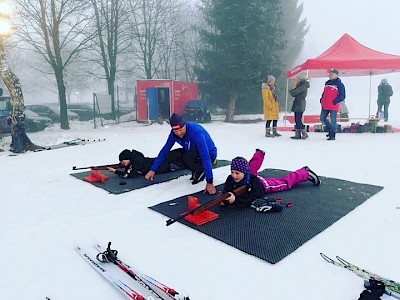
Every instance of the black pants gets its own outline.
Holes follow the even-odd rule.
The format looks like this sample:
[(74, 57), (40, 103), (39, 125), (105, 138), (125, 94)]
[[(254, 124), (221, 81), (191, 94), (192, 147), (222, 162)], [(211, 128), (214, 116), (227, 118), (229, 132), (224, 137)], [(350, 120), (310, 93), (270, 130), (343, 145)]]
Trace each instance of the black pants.
[[(149, 170), (150, 172), (150, 169), (155, 160), (155, 158), (151, 158), (147, 157), (143, 159), (145, 160), (144, 161), (141, 170), (142, 174), (146, 175)], [(156, 171), (156, 174), (166, 173), (172, 171), (170, 165), (170, 163), (166, 160), (165, 160)]]
[[(168, 154), (166, 160), (170, 166), (172, 164), (184, 169), (188, 169), (195, 172), (201, 173), (204, 171), (201, 159), (197, 151), (186, 151), (182, 148), (181, 148), (170, 151)], [(212, 162), (216, 158), (211, 158)]]
[(378, 114), (382, 109), (383, 106), (384, 110), (384, 117), (385, 121), (388, 121), (388, 109), (390, 102), (380, 102), (379, 100), (378, 105)]
[(304, 112), (294, 112), (295, 122), (295, 128), (298, 129), (305, 129), (305, 126), (302, 121), (303, 113)]
[[(267, 120), (266, 123), (266, 128), (270, 128), (271, 120)], [(277, 120), (273, 120), (272, 123), (273, 124), (272, 127), (276, 128), (277, 126)]]

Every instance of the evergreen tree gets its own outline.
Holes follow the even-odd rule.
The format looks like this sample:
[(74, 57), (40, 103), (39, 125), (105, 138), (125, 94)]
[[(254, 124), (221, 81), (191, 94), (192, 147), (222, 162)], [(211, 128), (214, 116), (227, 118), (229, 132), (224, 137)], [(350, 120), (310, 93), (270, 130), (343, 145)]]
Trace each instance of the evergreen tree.
[(280, 4), (273, 0), (202, 0), (203, 15), (209, 28), (201, 29), (201, 36), (205, 46), (198, 54), (199, 66), (196, 70), (202, 95), (211, 102), (227, 109), (226, 121), (231, 121), (238, 101), (245, 102), (246, 106), (253, 106), (260, 101), (260, 83), (266, 73), (275, 73), (275, 75), (282, 73), (282, 66), (279, 53), (285, 47), (284, 32), (280, 20), (282, 15)]
[(298, 4), (298, 0), (281, 0), (282, 5), (283, 19), (283, 24), (285, 32), (284, 38), (287, 44), (286, 48), (283, 54), (286, 70), (293, 68), (295, 61), (303, 48), (304, 44), (304, 38), (310, 28), (307, 25), (307, 19), (302, 19), (303, 7), (303, 3)]

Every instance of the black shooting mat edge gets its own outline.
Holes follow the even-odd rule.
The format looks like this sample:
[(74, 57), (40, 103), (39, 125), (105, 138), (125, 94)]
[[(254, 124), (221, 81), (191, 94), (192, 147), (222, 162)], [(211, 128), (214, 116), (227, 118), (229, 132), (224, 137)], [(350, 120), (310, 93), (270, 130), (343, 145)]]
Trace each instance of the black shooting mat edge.
[[(170, 172), (161, 174), (156, 174), (153, 181), (146, 180), (143, 176), (137, 176), (133, 178), (122, 178), (115, 174), (102, 169), (100, 172), (105, 175), (109, 176), (108, 180), (104, 182), (97, 182), (89, 183), (95, 186), (103, 189), (113, 194), (119, 194), (142, 188), (152, 185), (169, 181), (186, 175), (191, 174), (191, 171), (186, 169), (182, 169)], [(70, 175), (76, 178), (84, 181), (84, 178), (90, 175), (90, 171), (83, 171), (85, 172), (71, 173)], [(212, 167), (213, 169), (230, 165), (230, 161), (224, 160), (218, 160), (217, 165)]]
[[(278, 262), (334, 223), (384, 188), (379, 186), (358, 183), (320, 176), (322, 182), (320, 186), (315, 186), (310, 182), (301, 183), (289, 191), (268, 194), (269, 197), (280, 197), (284, 201), (293, 203), (292, 208), (286, 208), (280, 213), (259, 213), (250, 208), (240, 209), (233, 207), (215, 207), (210, 210), (219, 214), (219, 218), (201, 226), (197, 226), (184, 220), (179, 222), (234, 247), (242, 251), (274, 264)], [(187, 195), (155, 205), (149, 208), (171, 218), (175, 218), (187, 210)], [(259, 173), (262, 177), (282, 177), (289, 171), (274, 169), (266, 169)], [(201, 204), (216, 198), (216, 196), (205, 195), (202, 191), (191, 195), (198, 197)], [(224, 185), (218, 185), (217, 189), (222, 190)]]

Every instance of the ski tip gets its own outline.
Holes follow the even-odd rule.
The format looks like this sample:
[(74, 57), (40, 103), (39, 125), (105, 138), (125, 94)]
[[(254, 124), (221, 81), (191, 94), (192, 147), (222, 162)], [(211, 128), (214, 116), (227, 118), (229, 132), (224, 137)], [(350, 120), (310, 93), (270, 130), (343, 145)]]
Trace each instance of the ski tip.
[(321, 252), (320, 255), (323, 259), (330, 263), (333, 263), (333, 259), (329, 258), (328, 256)]
[(74, 246), (77, 251), (80, 251), (81, 249), (80, 245), (79, 244), (75, 239), (74, 241)]
[(103, 247), (104, 248), (93, 236), (91, 237), (92, 243), (92, 244), (96, 247), (98, 251), (104, 251)]

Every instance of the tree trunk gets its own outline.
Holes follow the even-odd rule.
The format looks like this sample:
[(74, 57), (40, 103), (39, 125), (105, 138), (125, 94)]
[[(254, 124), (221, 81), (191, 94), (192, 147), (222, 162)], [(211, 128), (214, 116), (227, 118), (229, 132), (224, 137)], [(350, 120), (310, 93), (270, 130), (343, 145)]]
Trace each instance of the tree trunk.
[(108, 93), (111, 97), (111, 115), (112, 119), (116, 119), (115, 100), (115, 71), (113, 71), (111, 70), (109, 79), (108, 77), (107, 79), (108, 89)]
[(229, 102), (226, 114), (226, 117), (225, 122), (231, 122), (233, 121), (233, 117), (235, 112), (235, 107), (237, 99), (237, 96), (233, 94), (230, 94)]
[(20, 82), (18, 78), (12, 71), (9, 67), (7, 63), (3, 46), (2, 42), (0, 40), (0, 74), (3, 81), (9, 92), (12, 101), (11, 126), (11, 132), (12, 140), (10, 150), (15, 153), (20, 153), (25, 152), (29, 150), (33, 150), (41, 147), (34, 145), (26, 134), (24, 120), (25, 120), (24, 109), (24, 100), (21, 86)]
[(69, 124), (67, 112), (66, 90), (65, 88), (64, 81), (63, 72), (62, 68), (55, 68), (55, 74), (56, 78), (59, 97), (60, 111), (60, 128), (66, 130), (70, 129)]

